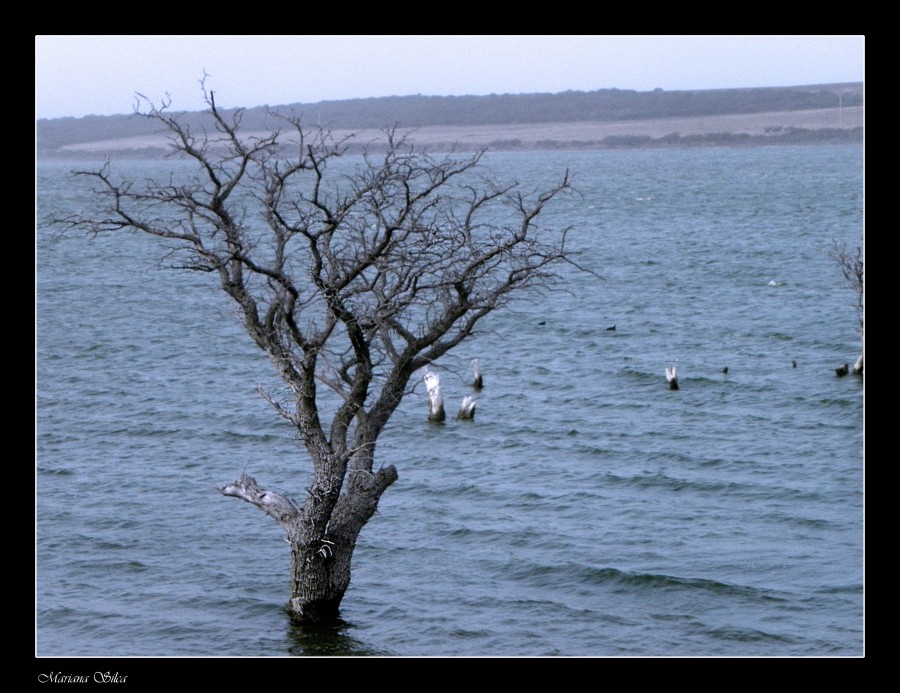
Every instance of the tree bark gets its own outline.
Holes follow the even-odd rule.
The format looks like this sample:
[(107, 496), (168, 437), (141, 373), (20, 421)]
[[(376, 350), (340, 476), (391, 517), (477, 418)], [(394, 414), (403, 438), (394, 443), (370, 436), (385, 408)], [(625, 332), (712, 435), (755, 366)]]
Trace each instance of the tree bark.
[[(394, 466), (388, 466), (374, 473), (359, 468), (349, 475), (348, 487), (335, 503), (329, 503), (326, 497), (310, 495), (303, 507), (282, 495), (259, 486), (253, 477), (245, 473), (231, 484), (222, 485), (217, 489), (224, 495), (239, 498), (254, 505), (277, 521), (284, 529), (291, 547), (292, 563), (291, 596), (285, 607), (294, 623), (321, 622), (336, 618), (344, 595), (350, 583), (352, 555), (360, 532), (375, 512), (381, 495), (399, 477)], [(309, 520), (325, 510), (332, 505), (324, 533), (317, 530), (316, 523)]]
[(398, 478), (395, 467), (391, 466), (373, 474), (362, 472), (353, 475), (349, 483), (350, 488), (340, 497), (335, 507), (325, 535), (321, 537), (310, 536), (307, 528), (299, 522), (289, 529), (288, 535), (292, 550), (292, 592), (286, 608), (295, 623), (329, 620), (337, 617), (340, 604), (351, 580), (351, 561), (359, 534), (377, 508), (378, 501), (384, 490)]

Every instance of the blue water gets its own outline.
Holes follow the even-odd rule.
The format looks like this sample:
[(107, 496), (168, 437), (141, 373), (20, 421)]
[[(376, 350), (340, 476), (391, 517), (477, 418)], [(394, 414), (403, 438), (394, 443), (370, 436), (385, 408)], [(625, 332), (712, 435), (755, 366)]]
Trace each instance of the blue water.
[[(368, 655), (393, 656), (858, 656), (864, 655), (864, 389), (861, 377), (836, 378), (833, 368), (860, 354), (855, 298), (828, 252), (833, 239), (857, 245), (863, 224), (863, 151), (858, 145), (725, 149), (495, 154), (487, 160), (498, 176), (544, 185), (570, 168), (579, 192), (552, 210), (551, 221), (572, 227), (570, 243), (586, 273), (569, 268), (566, 290), (534, 294), (487, 321), (482, 332), (437, 364), (451, 411), (468, 390), (469, 360), (480, 357), (485, 379), (474, 422), (427, 423), (423, 387), (407, 397), (379, 443), (378, 461), (396, 466), (400, 475), (360, 537), (339, 626), (314, 632), (291, 627), (282, 608), (289, 595), (289, 548), (279, 527), (255, 508), (213, 490), (248, 469), (264, 486), (301, 498), (310, 473), (294, 432), (256, 392), (257, 384), (277, 392), (277, 375), (251, 342), (211, 276), (170, 270), (153, 240), (134, 236), (87, 238), (44, 229), (37, 233), (36, 652), (39, 656), (213, 656)], [(91, 207), (90, 191), (67, 175), (76, 163), (38, 164), (38, 215)], [(118, 162), (117, 169), (137, 177), (164, 173), (178, 161)], [(677, 359), (681, 390), (667, 391), (664, 370)]]

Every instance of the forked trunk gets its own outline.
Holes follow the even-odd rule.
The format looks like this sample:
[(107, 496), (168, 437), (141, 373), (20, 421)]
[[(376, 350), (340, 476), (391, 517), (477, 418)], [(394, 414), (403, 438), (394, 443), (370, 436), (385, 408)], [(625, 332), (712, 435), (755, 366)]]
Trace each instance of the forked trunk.
[[(351, 578), (351, 559), (360, 532), (375, 512), (381, 495), (397, 478), (396, 468), (391, 465), (372, 472), (372, 457), (370, 453), (359, 453), (351, 458), (343, 492), (337, 497), (326, 489), (333, 488), (320, 468), (319, 481), (312, 484), (308, 491), (306, 502), (302, 507), (286, 496), (259, 486), (253, 477), (245, 473), (233, 483), (220, 486), (219, 491), (224, 495), (240, 498), (254, 505), (276, 520), (285, 531), (292, 550), (291, 596), (285, 607), (294, 623), (321, 623), (335, 619)], [(373, 442), (362, 449), (374, 450)]]
[[(351, 578), (351, 559), (360, 532), (374, 513), (381, 495), (397, 478), (396, 468), (389, 466), (374, 472), (359, 468), (353, 469), (344, 491), (335, 502), (315, 493), (309, 493), (305, 506), (301, 507), (287, 497), (259, 486), (253, 477), (245, 473), (233, 483), (219, 487), (220, 493), (247, 501), (275, 519), (285, 531), (292, 551), (291, 594), (286, 609), (295, 623), (320, 623), (335, 619)], [(363, 457), (362, 464), (371, 464), (371, 458)]]

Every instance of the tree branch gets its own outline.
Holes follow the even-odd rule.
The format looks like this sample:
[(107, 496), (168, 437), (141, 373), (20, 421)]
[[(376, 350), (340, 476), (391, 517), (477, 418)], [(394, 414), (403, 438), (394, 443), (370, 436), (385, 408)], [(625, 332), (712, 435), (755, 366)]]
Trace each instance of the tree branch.
[(286, 525), (297, 516), (300, 511), (293, 501), (285, 496), (268, 490), (258, 485), (255, 479), (244, 472), (239, 478), (231, 484), (226, 484), (216, 487), (223, 495), (239, 498), (257, 507), (283, 525)]

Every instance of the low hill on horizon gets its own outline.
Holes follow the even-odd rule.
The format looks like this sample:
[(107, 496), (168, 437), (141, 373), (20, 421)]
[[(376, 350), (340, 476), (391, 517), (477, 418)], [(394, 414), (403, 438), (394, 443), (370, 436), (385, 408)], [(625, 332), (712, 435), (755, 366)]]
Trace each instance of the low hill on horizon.
[[(863, 83), (844, 83), (824, 85), (683, 91), (606, 89), (594, 91), (570, 91), (553, 94), (510, 94), (479, 96), (395, 96), (227, 110), (229, 114), (241, 109), (243, 132), (271, 131), (277, 124), (271, 112), (299, 114), (308, 125), (344, 131), (379, 131), (392, 126), (408, 132), (443, 131), (435, 141), (443, 144), (454, 130), (471, 133), (473, 128), (486, 132), (488, 138), (463, 136), (458, 141), (501, 149), (575, 147), (643, 146), (669, 134), (668, 145), (714, 144), (697, 139), (701, 135), (737, 135), (754, 137), (764, 134), (774, 141), (788, 134), (790, 139), (809, 139), (798, 130), (827, 129), (826, 139), (847, 138), (862, 140)], [(39, 156), (77, 156), (104, 150), (128, 150), (150, 155), (166, 147), (157, 122), (129, 115), (73, 117), (37, 120), (37, 152)], [(733, 124), (752, 114), (784, 114), (783, 118), (765, 119), (764, 131), (734, 129)], [(199, 111), (179, 114), (190, 127), (210, 126), (208, 115)], [(652, 135), (647, 134), (646, 123), (681, 123), (683, 127)], [(561, 137), (520, 136), (556, 124)], [(816, 114), (834, 111), (834, 117), (798, 119), (800, 114)], [(732, 127), (728, 130), (710, 130), (709, 127)], [(701, 121), (710, 124), (701, 128), (695, 125)]]

